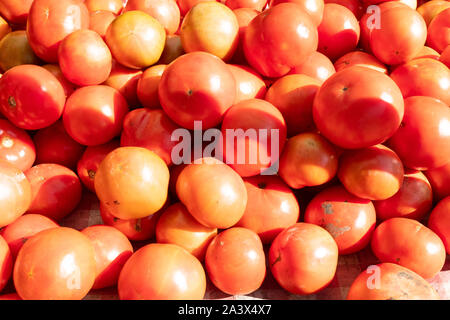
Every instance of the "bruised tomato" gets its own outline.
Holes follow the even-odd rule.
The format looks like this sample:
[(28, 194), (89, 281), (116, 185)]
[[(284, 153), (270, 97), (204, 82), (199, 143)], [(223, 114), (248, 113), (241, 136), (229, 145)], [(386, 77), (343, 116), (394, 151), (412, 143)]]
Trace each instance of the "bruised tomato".
[(13, 267), (13, 258), (9, 247), (8, 244), (2, 236), (0, 234), (0, 292), (1, 292), (8, 282), (11, 276)]
[(179, 35), (175, 34), (176, 35), (167, 35), (163, 51), (160, 58), (158, 62), (158, 64), (168, 64), (175, 60), (177, 58), (185, 53), (184, 50), (182, 46), (181, 39)]
[(288, 74), (303, 74), (318, 80), (322, 83), (332, 75), (336, 72), (335, 68), (329, 58), (320, 52), (316, 51), (311, 54), (303, 63), (299, 65), (294, 67)]
[(428, 227), (438, 235), (443, 242), (446, 250), (446, 254), (450, 254), (450, 209), (449, 211), (450, 205), (450, 197), (446, 197), (437, 204), (432, 211), (428, 220)]
[(116, 15), (109, 11), (98, 10), (100, 11), (96, 11), (90, 12), (90, 20), (89, 29), (96, 32), (97, 33), (101, 36), (104, 41), (105, 39), (106, 33), (109, 26), (116, 17)]
[(26, 64), (40, 64), (40, 60), (34, 53), (29, 44), (27, 36), (26, 31), (22, 30), (18, 30), (9, 33), (1, 39), (0, 44), (0, 66), (1, 70), (6, 71), (10, 69), (15, 66)]
[(160, 107), (158, 92), (159, 85), (161, 77), (167, 66), (168, 65), (163, 64), (159, 64), (150, 67), (144, 71), (138, 81), (136, 89), (138, 99), (142, 106), (146, 108), (156, 108)]
[(92, 12), (100, 10), (103, 10), (111, 12), (117, 15), (117, 14), (121, 13), (122, 10), (124, 5), (124, 1), (122, 0), (84, 0), (85, 4), (89, 11)]
[(262, 78), (255, 71), (249, 67), (244, 66), (240, 65), (228, 64), (228, 66), (234, 77), (236, 81), (236, 96), (235, 103), (241, 102), (241, 101), (254, 98), (263, 99), (266, 93), (267, 89), (266, 85)]
[(28, 16), (33, 0), (23, 0), (19, 1), (15, 0), (2, 0), (0, 3), (0, 15), (13, 24), (24, 25), (26, 24)]
[(432, 188), (434, 201), (435, 200), (439, 201), (448, 196), (450, 196), (450, 162), (445, 165), (440, 167), (427, 170), (423, 172), (430, 183)]
[(438, 52), (442, 52), (450, 43), (450, 7), (436, 15), (430, 23), (428, 27), (428, 31), (427, 44)]
[(0, 160), (8, 162), (23, 171), (31, 168), (36, 158), (36, 149), (32, 139), (26, 131), (16, 127), (7, 120), (4, 119), (0, 119)]
[(306, 11), (311, 18), (313, 22), (318, 27), (322, 21), (324, 13), (324, 0), (269, 0), (269, 8), (285, 2), (298, 4), (304, 11)]
[(340, 57), (334, 64), (336, 71), (339, 71), (352, 66), (360, 66), (370, 68), (381, 72), (387, 74), (388, 72), (386, 65), (385, 65), (375, 57), (372, 55), (363, 51), (352, 51)]

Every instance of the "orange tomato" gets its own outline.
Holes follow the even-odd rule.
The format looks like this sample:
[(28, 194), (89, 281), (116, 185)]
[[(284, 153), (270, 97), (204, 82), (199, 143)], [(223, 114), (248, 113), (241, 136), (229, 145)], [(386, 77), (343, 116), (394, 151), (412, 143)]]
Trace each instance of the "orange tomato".
[(255, 98), (259, 99), (263, 99), (266, 93), (267, 89), (266, 85), (260, 75), (255, 71), (249, 67), (244, 66), (240, 65), (228, 64), (228, 67), (232, 73), (235, 79), (236, 83), (236, 94), (235, 103), (241, 102), (241, 101)]
[(440, 56), (438, 52), (430, 47), (424, 46), (419, 53), (412, 59), (430, 58), (437, 60), (439, 60)]
[(447, 8), (435, 16), (428, 26), (428, 31), (427, 44), (438, 52), (442, 52), (450, 43), (450, 8)]
[(269, 0), (227, 0), (224, 2), (226, 6), (233, 10), (237, 9), (244, 8), (254, 9), (261, 12), (265, 8), (268, 1)]
[(294, 67), (288, 74), (303, 74), (309, 76), (318, 80), (322, 83), (332, 75), (336, 72), (335, 68), (329, 58), (320, 52), (316, 51), (311, 54), (303, 63), (299, 65)]
[(19, 1), (15, 0), (2, 0), (0, 3), (0, 15), (10, 22), (10, 23), (22, 25), (26, 24), (28, 16), (33, 0), (23, 0)]
[(180, 11), (181, 16), (184, 17), (188, 12), (191, 8), (197, 4), (203, 2), (214, 1), (216, 0), (176, 0)]
[(116, 17), (116, 16), (113, 12), (100, 10), (98, 11), (91, 11), (90, 14), (90, 20), (89, 29), (96, 32), (101, 36), (104, 41), (105, 39), (107, 30), (109, 26)]
[(450, 197), (446, 197), (437, 204), (432, 211), (428, 220), (428, 227), (438, 235), (443, 242), (446, 250), (446, 254), (450, 254), (450, 212), (449, 208), (450, 204)]
[(152, 109), (161, 107), (160, 106), (158, 91), (159, 85), (163, 73), (168, 65), (162, 64), (157, 64), (146, 69), (142, 74), (138, 81), (136, 90), (139, 101), (143, 107)]
[(120, 14), (123, 8), (124, 4), (123, 0), (84, 0), (84, 2), (86, 6), (90, 12), (94, 12), (100, 10), (108, 11), (113, 13), (117, 15), (118, 14)]
[(0, 68), (4, 71), (8, 70), (15, 66), (26, 64), (40, 64), (40, 59), (36, 56), (31, 48), (27, 38), (26, 31), (22, 30), (17, 30), (9, 33), (2, 38), (0, 42)]
[(322, 21), (324, 12), (324, 1), (322, 0), (311, 0), (313, 1), (307, 0), (270, 0), (269, 3), (269, 7), (272, 7), (278, 5), (278, 4), (287, 2), (288, 3), (294, 3), (300, 6), (303, 10), (307, 12), (316, 26), (319, 26)]
[(55, 64), (47, 64), (42, 66), (45, 69), (55, 76), (55, 77), (60, 83), (64, 90), (64, 91), (66, 98), (70, 96), (75, 90), (76, 86), (67, 80), (62, 73), (61, 69), (60, 69), (59, 65)]
[(336, 71), (339, 71), (352, 66), (360, 66), (370, 68), (379, 71), (383, 73), (388, 74), (388, 70), (385, 64), (384, 64), (372, 55), (363, 51), (354, 51), (346, 54), (339, 58), (334, 64)]
[(231, 61), (236, 64), (247, 64), (245, 56), (243, 49), (243, 42), (245, 31), (252, 19), (258, 15), (260, 11), (254, 9), (248, 8), (240, 8), (232, 10), (236, 16), (238, 23), (239, 28), (238, 43), (237, 47)]
[(450, 8), (450, 3), (449, 1), (437, 0), (431, 0), (433, 1), (428, 1), (424, 3), (417, 8), (417, 12), (422, 15), (423, 18), (427, 26), (428, 26), (435, 16), (445, 9)]
[(0, 292), (2, 291), (7, 284), (11, 276), (13, 267), (13, 258), (8, 245), (4, 238), (0, 235)]

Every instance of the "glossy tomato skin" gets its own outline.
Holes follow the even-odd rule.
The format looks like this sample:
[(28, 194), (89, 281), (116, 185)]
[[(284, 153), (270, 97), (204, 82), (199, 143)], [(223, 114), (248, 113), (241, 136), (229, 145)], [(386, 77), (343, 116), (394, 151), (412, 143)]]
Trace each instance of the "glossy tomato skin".
[(314, 293), (326, 287), (332, 280), (335, 275), (338, 257), (338, 246), (330, 234), (324, 228), (309, 223), (299, 222), (283, 231), (276, 237), (271, 246), (269, 252), (269, 263), (271, 271), (277, 282), (286, 290), (291, 293), (302, 295)]
[[(353, 66), (336, 73), (326, 80), (316, 94), (313, 106), (313, 119), (319, 131), (328, 139), (339, 147), (353, 149), (366, 147), (383, 142), (393, 135), (400, 125), (404, 112), (403, 98), (399, 88), (388, 76), (378, 71), (358, 66)], [(370, 115), (375, 113), (380, 116), (374, 117)], [(370, 109), (366, 108), (369, 103), (372, 107)]]
[(35, 55), (30, 46), (27, 38), (26, 31), (22, 30), (18, 30), (9, 33), (2, 38), (0, 42), (0, 66), (1, 70), (6, 71), (10, 69), (15, 66), (25, 64), (40, 64), (40, 59)]
[(417, 12), (421, 14), (423, 18), (427, 25), (428, 26), (435, 16), (445, 9), (450, 7), (450, 3), (447, 1), (438, 0), (434, 0), (432, 1), (428, 1), (418, 6), (417, 11)]
[(27, 33), (30, 44), (37, 56), (43, 60), (50, 63), (54, 63), (58, 62), (58, 49), (61, 42), (66, 36), (79, 29), (88, 29), (89, 25), (89, 12), (84, 3), (78, 0), (67, 0), (63, 1), (55, 0), (35, 0), (32, 5), (29, 14), (27, 26)]
[(104, 41), (105, 39), (107, 30), (109, 26), (116, 17), (117, 16), (113, 13), (109, 11), (100, 10), (98, 11), (91, 11), (89, 17), (90, 22), (89, 27), (89, 29), (96, 32), (101, 36)]
[(249, 67), (241, 65), (228, 64), (228, 67), (232, 73), (236, 81), (236, 94), (235, 103), (241, 102), (241, 101), (255, 98), (260, 99), (264, 99), (267, 89), (266, 85), (261, 76), (255, 71)]
[(65, 227), (59, 227), (42, 231), (32, 237), (24, 244), (17, 257), (13, 273), (14, 285), (20, 297), (25, 300), (80, 300), (85, 297), (94, 284), (96, 273), (95, 255), (94, 248), (89, 239), (80, 232), (74, 229)]
[(431, 185), (433, 193), (433, 199), (439, 201), (448, 196), (450, 196), (450, 162), (445, 165), (434, 169), (427, 170), (423, 172)]
[[(21, 65), (13, 68), (4, 73), (0, 80), (0, 111), (15, 125), (20, 128), (28, 130), (37, 130), (49, 126), (58, 120), (62, 115), (66, 98), (63, 87), (57, 79), (48, 71), (40, 66), (32, 65)], [(35, 106), (38, 101), (40, 107), (36, 108)]]
[(329, 58), (320, 52), (316, 51), (311, 54), (303, 63), (299, 65), (294, 67), (288, 74), (303, 74), (310, 77), (314, 78), (318, 80), (322, 83), (332, 75), (336, 72), (335, 68), (333, 64)]
[(7, 162), (17, 167), (21, 170), (24, 171), (31, 168), (36, 158), (36, 149), (32, 139), (25, 130), (15, 127), (12, 123), (5, 119), (0, 119), (0, 159)]
[(58, 64), (47, 64), (42, 66), (43, 68), (47, 70), (52, 74), (53, 74), (63, 87), (66, 98), (68, 97), (75, 91), (76, 87), (75, 85), (67, 80), (62, 73), (61, 69)]
[(4, 238), (0, 235), (0, 292), (1, 292), (8, 282), (11, 276), (13, 267), (13, 257), (10, 250), (8, 245)]
[(432, 211), (428, 220), (428, 227), (438, 235), (444, 244), (447, 254), (450, 254), (450, 214), (449, 216), (450, 210), (449, 211), (450, 203), (450, 198), (446, 197), (437, 204)]
[(416, 220), (404, 218), (392, 218), (381, 223), (375, 230), (372, 237), (371, 244), (372, 250), (377, 257), (382, 262), (396, 263), (409, 269), (415, 272), (426, 279), (430, 279), (440, 271), (444, 265), (446, 257), (445, 247), (442, 241), (437, 234)]
[(308, 0), (270, 0), (269, 3), (269, 7), (272, 7), (281, 3), (285, 2), (298, 4), (303, 10), (307, 12), (316, 26), (319, 26), (322, 21), (324, 13), (324, 1), (322, 0), (306, 1)]
[[(246, 30), (244, 38), (243, 45), (245, 56), (249, 64), (262, 75), (268, 77), (279, 77), (285, 75), (294, 67), (304, 62), (310, 54), (317, 50), (318, 42), (318, 35), (316, 27), (313, 21), (306, 11), (303, 10), (301, 6), (293, 3), (282, 3), (266, 10), (251, 21)], [(280, 43), (284, 44), (281, 50)], [(296, 30), (302, 30), (300, 33)]]
[(348, 192), (341, 186), (336, 186), (325, 189), (315, 196), (309, 203), (305, 212), (304, 222), (312, 223), (320, 226), (327, 230), (332, 236), (336, 242), (339, 250), (339, 254), (343, 255), (358, 252), (364, 248), (369, 244), (373, 230), (375, 229), (376, 217), (376, 212), (372, 201), (363, 199), (355, 196)]
[(136, 92), (137, 90), (137, 96), (139, 101), (143, 107), (153, 109), (160, 108), (160, 105), (158, 91), (160, 81), (163, 73), (168, 66), (165, 64), (158, 64), (150, 67), (144, 71), (142, 75), (139, 79), (137, 85)]
[(381, 72), (387, 74), (388, 70), (385, 64), (384, 64), (375, 57), (367, 52), (361, 51), (352, 51), (340, 57), (334, 64), (336, 71), (339, 71), (356, 65), (373, 69)]
[[(118, 287), (119, 299), (124, 300), (200, 300), (204, 298), (206, 287), (206, 277), (205, 272), (199, 260), (184, 249), (176, 245), (170, 244), (157, 244), (153, 243), (145, 246), (136, 251), (125, 264), (119, 276)], [(152, 273), (147, 271), (152, 269)]]
[(355, 16), (358, 21), (359, 21), (365, 12), (365, 8), (363, 6), (362, 1), (358, 0), (324, 0), (325, 4), (329, 3), (333, 3), (341, 5), (345, 7), (351, 11)]
[(15, 1), (17, 0), (5, 0), (0, 2), (0, 12), (1, 16), (5, 18), (9, 22), (13, 24), (24, 25), (27, 20), (29, 11), (32, 4), (34, 0)]
[(181, 56), (174, 61), (167, 67), (162, 76), (159, 85), (159, 98), (162, 108), (173, 121), (184, 128), (190, 129), (194, 129), (194, 121), (202, 121), (202, 128), (205, 129), (213, 127), (219, 124), (225, 111), (234, 103), (236, 91), (236, 82), (231, 72), (223, 61), (211, 54), (204, 52), (193, 52)]
[(121, 13), (122, 10), (124, 5), (124, 1), (122, 0), (85, 0), (84, 2), (86, 6), (90, 12), (94, 12), (99, 10), (103, 10), (111, 12), (117, 15), (117, 14)]
[(450, 7), (437, 14), (430, 23), (428, 27), (428, 31), (427, 44), (438, 52), (442, 52), (450, 43)]
[(104, 144), (119, 135), (121, 131), (124, 117), (128, 113), (129, 109), (128, 103), (122, 95), (115, 89), (111, 87), (102, 85), (96, 86), (88, 86), (77, 89), (67, 100), (63, 116), (63, 120), (64, 126), (67, 132), (73, 139), (81, 144), (88, 146)]

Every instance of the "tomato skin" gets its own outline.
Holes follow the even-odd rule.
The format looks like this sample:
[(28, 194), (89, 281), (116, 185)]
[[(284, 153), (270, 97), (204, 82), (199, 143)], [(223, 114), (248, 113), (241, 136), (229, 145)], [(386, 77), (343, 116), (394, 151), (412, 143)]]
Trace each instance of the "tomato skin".
[(137, 94), (137, 90), (138, 82), (143, 74), (143, 70), (138, 70), (132, 69), (125, 67), (114, 61), (113, 62), (111, 72), (107, 80), (103, 84), (111, 87), (119, 91), (123, 95), (130, 107), (138, 107), (139, 103)]
[(35, 0), (30, 8), (27, 26), (27, 33), (30, 44), (37, 56), (43, 60), (50, 63), (54, 63), (58, 62), (58, 49), (61, 42), (66, 36), (77, 30), (84, 29), (88, 29), (89, 25), (89, 12), (84, 3), (78, 0), (66, 0), (62, 1), (54, 0)]
[(427, 44), (438, 52), (442, 52), (450, 43), (450, 7), (437, 14), (430, 23), (428, 27), (428, 31)]
[(426, 279), (430, 279), (440, 271), (444, 265), (446, 257), (445, 247), (439, 236), (419, 222), (415, 220), (404, 218), (392, 218), (381, 223), (374, 231), (371, 242), (372, 251), (381, 262), (385, 262), (396, 263), (409, 269), (415, 272)]
[(450, 7), (450, 3), (448, 1), (434, 0), (432, 1), (428, 1), (424, 3), (417, 8), (417, 12), (421, 14), (427, 26), (428, 26), (435, 16), (445, 9)]
[[(313, 119), (319, 131), (331, 142), (340, 147), (350, 149), (363, 148), (383, 142), (393, 135), (400, 125), (404, 112), (403, 98), (400, 90), (393, 80), (383, 73), (367, 68), (356, 66), (339, 71), (326, 80), (316, 94), (313, 106)], [(373, 117), (368, 114), (367, 103), (374, 104), (370, 110), (381, 116)]]
[(43, 68), (47, 70), (52, 74), (53, 74), (63, 87), (66, 98), (70, 96), (75, 90), (76, 86), (67, 80), (62, 73), (61, 69), (60, 69), (59, 65), (55, 64), (47, 64), (42, 66)]
[(162, 64), (159, 64), (152, 66), (145, 70), (142, 75), (139, 79), (137, 85), (137, 96), (140, 102), (143, 107), (152, 109), (159, 108), (160, 106), (158, 91), (160, 81), (161, 77), (167, 66), (168, 65)]
[(0, 292), (1, 292), (8, 282), (11, 276), (13, 267), (13, 258), (9, 247), (7, 243), (4, 238), (0, 235)]
[[(58, 120), (61, 116), (64, 110), (65, 98), (64, 90), (59, 81), (48, 71), (40, 66), (30, 65), (21, 65), (12, 68), (3, 74), (0, 80), (0, 111), (17, 127), (28, 130), (37, 130), (49, 126)], [(40, 108), (35, 108), (36, 102), (39, 102)]]
[(336, 72), (335, 68), (329, 58), (320, 52), (316, 51), (311, 54), (303, 63), (299, 65), (294, 67), (288, 74), (303, 74), (316, 79), (322, 83), (332, 75)]
[(12, 31), (12, 29), (9, 25), (7, 21), (2, 17), (0, 17), (0, 40), (2, 39), (8, 34)]
[(439, 61), (446, 65), (446, 66), (450, 68), (450, 45), (448, 45), (441, 54), (439, 58)]
[(246, 65), (247, 63), (243, 49), (243, 42), (245, 31), (252, 19), (258, 15), (260, 11), (254, 9), (248, 8), (240, 8), (232, 10), (236, 16), (238, 23), (239, 28), (238, 43), (236, 50), (231, 60), (231, 62), (235, 64)]
[(0, 4), (0, 15), (13, 24), (24, 25), (27, 21), (29, 11), (32, 4), (34, 0), (25, 0), (21, 1), (13, 0), (3, 0)]
[(91, 11), (89, 17), (90, 22), (89, 27), (89, 29), (96, 32), (101, 36), (104, 41), (105, 39), (108, 27), (117, 16), (113, 13), (109, 11), (106, 11), (100, 10), (98, 11)]
[(25, 300), (80, 300), (84, 298), (92, 287), (95, 280), (96, 269), (94, 248), (89, 239), (80, 232), (74, 229), (65, 227), (59, 227), (42, 231), (29, 239), (20, 250), (15, 263), (13, 273), (14, 285), (20, 297)]
[[(176, 245), (170, 244), (157, 244), (153, 243), (145, 246), (136, 251), (129, 259), (124, 266), (119, 276), (118, 287), (119, 299), (124, 300), (200, 300), (204, 298), (206, 287), (206, 277), (205, 272), (199, 260), (182, 248)], [(152, 273), (147, 271), (152, 269)]]
[(285, 2), (298, 4), (303, 10), (307, 12), (316, 26), (319, 26), (322, 21), (324, 13), (324, 1), (322, 0), (306, 1), (308, 0), (269, 0), (269, 7), (272, 7)]
[(2, 38), (0, 42), (0, 66), (1, 70), (6, 71), (17, 65), (30, 64), (40, 64), (40, 59), (35, 55), (30, 46), (27, 38), (26, 31), (22, 30), (18, 30), (9, 33)]
[(268, 1), (266, 0), (227, 0), (224, 2), (226, 6), (233, 10), (243, 8), (247, 8), (256, 10), (262, 12), (265, 7)]
[(289, 292), (294, 294), (305, 295), (320, 291), (330, 283), (335, 275), (338, 257), (338, 248), (336, 243), (330, 234), (324, 228), (309, 223), (299, 222), (283, 231), (276, 237), (271, 246), (269, 252), (269, 261), (270, 269), (272, 273), (279, 285)]
[(448, 196), (450, 196), (450, 163), (447, 163), (446, 165), (425, 171), (423, 172), (430, 183), (432, 188), (434, 200), (439, 201)]
[(449, 208), (450, 204), (450, 197), (446, 197), (440, 201), (439, 201), (432, 211), (428, 220), (428, 227), (438, 235), (444, 244), (447, 254), (450, 254), (450, 212)]
[(351, 11), (355, 16), (358, 21), (359, 21), (365, 12), (365, 8), (363, 6), (362, 2), (359, 0), (324, 0), (325, 4), (329, 3), (333, 3), (341, 5), (345, 7)]
[(85, 0), (84, 2), (87, 8), (90, 12), (94, 12), (99, 10), (103, 10), (111, 12), (117, 15), (118, 14), (122, 11), (124, 4), (123, 0)]
[(241, 65), (228, 64), (228, 67), (232, 73), (236, 81), (236, 95), (235, 104), (244, 100), (256, 98), (259, 99), (264, 99), (267, 89), (266, 85), (260, 75), (255, 71), (249, 67)]
[(430, 47), (426, 46), (425, 45), (413, 59), (430, 58), (434, 59), (439, 61), (440, 56), (438, 52)]
[[(392, 263), (382, 263), (368, 268), (359, 275), (353, 282), (350, 288), (346, 299), (349, 300), (439, 300), (440, 298), (438, 294), (435, 290), (426, 280), (416, 273), (402, 266)], [(368, 285), (374, 277), (375, 273), (380, 276), (379, 287)]]
[(10, 293), (8, 294), (0, 295), (0, 300), (22, 300), (18, 294), (16, 293)]
[(31, 168), (36, 158), (36, 149), (32, 139), (26, 131), (16, 127), (6, 119), (0, 119), (0, 160), (8, 162), (23, 171)]
[(375, 57), (372, 55), (363, 51), (352, 51), (340, 57), (334, 64), (336, 71), (339, 71), (352, 66), (359, 65), (357, 66), (367, 67), (381, 72), (387, 74), (388, 72), (386, 65), (385, 65)]
[(158, 62), (158, 64), (168, 64), (175, 60), (177, 58), (185, 53), (183, 48), (182, 45), (180, 36), (175, 34), (176, 35), (167, 35), (166, 40), (163, 51), (160, 58)]

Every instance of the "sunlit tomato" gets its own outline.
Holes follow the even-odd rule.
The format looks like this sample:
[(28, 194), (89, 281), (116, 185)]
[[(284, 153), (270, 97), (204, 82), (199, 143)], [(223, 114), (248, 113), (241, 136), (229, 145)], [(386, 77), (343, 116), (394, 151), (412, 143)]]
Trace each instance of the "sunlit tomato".
[(92, 288), (95, 289), (100, 289), (116, 285), (119, 277), (120, 272), (126, 262), (133, 253), (133, 246), (125, 235), (114, 227), (102, 225), (92, 225), (80, 231), (90, 239), (94, 247), (95, 252), (96, 270), (96, 278)]
[(245, 31), (252, 19), (258, 15), (260, 11), (254, 9), (248, 8), (240, 8), (232, 10), (237, 19), (239, 28), (238, 45), (232, 58), (232, 62), (236, 64), (247, 64), (245, 56), (243, 49), (243, 42)]
[(181, 56), (174, 61), (167, 67), (162, 76), (159, 85), (159, 99), (162, 107), (169, 117), (176, 123), (183, 127), (190, 129), (194, 129), (194, 121), (201, 121), (203, 130), (216, 126), (221, 122), (223, 114), (235, 102), (236, 88), (236, 83), (232, 73), (224, 62), (214, 55), (204, 52), (193, 52)]
[(263, 244), (270, 244), (277, 235), (284, 229), (296, 223), (299, 219), (300, 209), (296, 198), (294, 194), (286, 184), (278, 176), (264, 176), (260, 175), (244, 179), (248, 199), (246, 209), (243, 216), (235, 226), (246, 228), (252, 230), (258, 234)]
[(32, 5), (29, 14), (27, 25), (27, 31), (28, 39), (33, 50), (37, 56), (47, 62), (54, 63), (58, 61), (58, 50), (60, 43), (66, 36), (79, 29), (87, 29), (89, 26), (89, 12), (84, 3), (79, 0), (35, 0)]
[(168, 65), (163, 64), (159, 64), (150, 67), (144, 71), (138, 81), (136, 90), (139, 101), (143, 107), (148, 108), (156, 108), (160, 107), (158, 92), (159, 85), (161, 77), (167, 66)]
[(182, 46), (181, 39), (179, 35), (168, 35), (166, 38), (164, 49), (158, 62), (158, 64), (168, 64), (175, 60), (177, 58), (185, 53), (183, 48)]
[(1, 292), (8, 282), (11, 276), (13, 267), (13, 258), (9, 247), (8, 244), (2, 236), (0, 236), (0, 292)]
[[(0, 40), (4, 38), (7, 34), (11, 32), (12, 29), (11, 28), (7, 21), (2, 17), (0, 15)], [(0, 7), (1, 9), (1, 5), (0, 3)]]
[(428, 31), (427, 44), (438, 52), (442, 52), (450, 43), (450, 7), (441, 12), (433, 18), (428, 27)]
[(55, 64), (48, 64), (41, 66), (50, 72), (52, 74), (53, 74), (63, 87), (66, 98), (70, 96), (76, 88), (76, 86), (67, 80), (62, 73), (61, 69), (60, 69), (59, 65)]
[(257, 71), (264, 76), (269, 77), (279, 77), (285, 75), (294, 67), (303, 63), (308, 57), (312, 53), (317, 50), (318, 40), (317, 28), (312, 19), (302, 7), (293, 3), (282, 3), (266, 10), (254, 18), (247, 27), (243, 41), (243, 45), (245, 56), (250, 65)]
[(233, 10), (237, 9), (242, 8), (254, 9), (261, 12), (265, 7), (268, 1), (266, 0), (227, 0), (223, 3), (228, 7)]
[(322, 22), (324, 11), (324, 1), (322, 0), (269, 0), (269, 7), (272, 7), (285, 2), (298, 4), (304, 11), (306, 11), (311, 18), (314, 24), (317, 26)]
[(0, 234), (7, 242), (14, 260), (15, 260), (17, 256), (19, 251), (23, 245), (28, 239), (41, 231), (52, 228), (59, 227), (57, 223), (51, 219), (45, 216), (37, 214), (25, 214), (16, 219), (16, 220), (1, 230)]
[(435, 16), (437, 15), (444, 10), (448, 8), (450, 8), (450, 3), (449, 1), (437, 0), (431, 0), (433, 1), (428, 1), (424, 3), (417, 8), (417, 12), (421, 14), (427, 26), (428, 26)]
[(0, 161), (0, 190), (3, 190), (0, 194), (0, 205), (2, 212), (0, 216), (0, 228), (6, 226), (14, 221), (24, 213), (27, 211), (31, 203), (31, 186), (24, 173), (19, 169), (8, 162)]
[(446, 65), (446, 66), (450, 68), (450, 45), (448, 45), (446, 49), (442, 52), (439, 58), (439, 62), (440, 61)]
[(429, 282), (416, 273), (402, 266), (392, 263), (383, 263), (370, 266), (357, 277), (351, 285), (346, 299), (349, 300), (439, 300), (440, 298), (438, 294)]
[(170, 244), (159, 244), (153, 243), (145, 246), (136, 251), (129, 259), (124, 266), (119, 276), (118, 287), (119, 299), (124, 300), (200, 300), (204, 298), (206, 287), (206, 274), (200, 261), (184, 249), (176, 245)]
[(8, 294), (0, 295), (0, 300), (22, 300), (18, 294), (16, 293), (10, 293)]
[(3, 17), (11, 23), (15, 24), (24, 25), (27, 21), (28, 14), (30, 10), (33, 0), (23, 0), (19, 1), (15, 0), (2, 0), (0, 3), (0, 13), (2, 17)]
[(40, 130), (32, 137), (36, 147), (36, 164), (49, 163), (59, 164), (67, 167), (73, 169), (75, 168), (85, 149), (85, 147), (74, 140), (68, 135), (63, 124), (59, 119), (55, 124)]
[(67, 132), (73, 139), (82, 144), (88, 146), (104, 144), (120, 134), (122, 127), (123, 120), (129, 109), (129, 107), (124, 97), (115, 89), (105, 85), (99, 85), (95, 86), (90, 86), (77, 89), (67, 100), (63, 116), (63, 120), (64, 126)]
[(105, 38), (107, 44), (114, 58), (121, 64), (129, 68), (140, 69), (152, 65), (158, 61), (164, 48), (166, 34), (163, 26), (156, 19), (144, 12), (140, 11), (128, 11), (116, 18), (109, 26)]
[(108, 78), (103, 84), (107, 85), (119, 91), (127, 101), (130, 107), (135, 107), (139, 106), (139, 102), (137, 94), (137, 88), (138, 82), (141, 77), (143, 73), (142, 70), (138, 70), (125, 67), (114, 61), (113, 61), (111, 73), (110, 73)]
[(100, 10), (109, 11), (117, 15), (118, 14), (122, 11), (124, 3), (123, 0), (85, 0), (84, 2), (87, 8), (90, 12), (92, 12)]
[(313, 116), (315, 124), (321, 133), (334, 144), (343, 148), (361, 148), (370, 146), (384, 141), (394, 134), (400, 125), (404, 112), (403, 98), (400, 90), (393, 80), (383, 73), (364, 67), (354, 66), (337, 72), (325, 81), (317, 93), (313, 105)]
[(119, 147), (108, 154), (100, 164), (94, 180), (96, 193), (99, 199), (112, 214), (117, 217), (123, 219), (136, 219), (145, 217), (154, 213), (162, 208), (167, 199), (169, 176), (169, 171), (164, 161), (155, 153), (147, 149), (139, 147)]
[(180, 10), (175, 0), (154, 0), (150, 1), (144, 0), (128, 0), (124, 12), (128, 11), (137, 10), (144, 12), (148, 14), (158, 20), (165, 29), (167, 34), (173, 34), (177, 32), (180, 22)]
[(43, 230), (26, 241), (18, 255), (15, 264), (13, 273), (14, 285), (20, 297), (25, 300), (80, 300), (84, 298), (92, 287), (96, 276), (96, 268), (94, 247), (86, 236), (74, 229), (65, 227), (59, 227)]
[(364, 8), (361, 1), (359, 0), (324, 0), (325, 4), (329, 3), (333, 3), (341, 5), (345, 7), (351, 11), (355, 16), (358, 21), (359, 21), (365, 12)]
[(388, 72), (386, 65), (385, 65), (375, 57), (372, 55), (363, 51), (354, 51), (346, 54), (339, 58), (334, 64), (336, 71), (338, 71), (354, 66), (360, 66), (370, 68), (387, 74)]
[(40, 64), (40, 59), (35, 55), (30, 46), (27, 38), (26, 31), (22, 30), (18, 30), (9, 33), (1, 39), (0, 44), (0, 68), (4, 71), (8, 70), (15, 66), (26, 64)]
[(332, 236), (323, 228), (313, 224), (300, 222), (284, 230), (274, 239), (269, 251), (269, 263), (272, 274), (280, 286), (291, 293), (303, 295), (316, 292), (327, 286), (333, 279), (336, 271), (338, 258), (338, 247)]
[(26, 131), (16, 127), (7, 120), (3, 119), (0, 119), (0, 160), (8, 162), (23, 171), (31, 168), (36, 158), (36, 149), (34, 144), (28, 133)]
[[(214, 158), (203, 158), (193, 163), (186, 166), (178, 176), (176, 187), (177, 194), (180, 200), (187, 208), (194, 218), (204, 225), (210, 227), (223, 229), (231, 227), (239, 221), (243, 215), (247, 204), (247, 192), (242, 178), (226, 164)], [(203, 196), (208, 193), (208, 197)]]
[[(57, 79), (48, 71), (40, 66), (32, 65), (22, 65), (14, 67), (3, 74), (0, 80), (0, 110), (15, 126), (28, 130), (37, 130), (49, 126), (58, 120), (63, 112), (65, 101), (66, 100), (63, 87)], [(36, 104), (39, 104), (39, 108), (36, 108)]]
[(444, 244), (437, 234), (416, 220), (404, 218), (391, 218), (381, 223), (375, 230), (372, 236), (371, 245), (373, 252), (381, 262), (386, 262), (395, 263), (405, 267), (415, 272), (426, 279), (431, 278), (441, 270), (445, 263), (446, 255)]
[(427, 178), (431, 185), (434, 199), (438, 201), (450, 195), (450, 162), (446, 164), (446, 165), (428, 170), (423, 172)]
[(90, 20), (89, 29), (96, 32), (101, 36), (104, 41), (105, 39), (107, 30), (109, 26), (116, 17), (117, 16), (113, 13), (109, 11), (105, 11), (99, 10), (101, 11), (94, 11), (90, 12)]
[(430, 47), (424, 46), (419, 52), (413, 59), (430, 58), (434, 59), (439, 60), (440, 56), (438, 52)]
[(446, 197), (437, 204), (432, 211), (428, 221), (428, 227), (438, 235), (443, 242), (446, 249), (447, 254), (450, 254), (450, 197)]
[(244, 66), (240, 65), (229, 64), (228, 66), (234, 77), (236, 81), (236, 93), (235, 104), (244, 100), (256, 98), (260, 99), (264, 99), (267, 89), (266, 85), (261, 76), (257, 74), (254, 70), (249, 67)]
[(311, 54), (303, 63), (299, 65), (294, 67), (288, 74), (303, 74), (309, 76), (318, 80), (322, 83), (337, 71), (334, 68), (333, 64), (328, 57), (321, 53), (316, 51)]
[(184, 17), (192, 7), (199, 3), (203, 2), (212, 1), (216, 1), (214, 0), (176, 0), (180, 11), (181, 16)]
[(449, 106), (438, 100), (430, 97), (416, 96), (405, 99), (405, 114), (402, 121), (402, 125), (389, 141), (389, 145), (398, 155), (402, 160), (405, 166), (411, 168), (419, 170), (424, 170), (436, 168), (447, 164), (450, 160), (450, 111)]
[(287, 75), (280, 78), (273, 83), (268, 90), (266, 95), (265, 100), (273, 104), (282, 114), (286, 122), (288, 132), (288, 136), (293, 136), (299, 133), (314, 130), (315, 127), (312, 112), (313, 101), (317, 91), (321, 87), (321, 82), (318, 80), (302, 74), (296, 74), (294, 75)]

